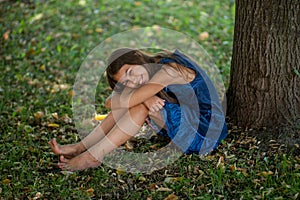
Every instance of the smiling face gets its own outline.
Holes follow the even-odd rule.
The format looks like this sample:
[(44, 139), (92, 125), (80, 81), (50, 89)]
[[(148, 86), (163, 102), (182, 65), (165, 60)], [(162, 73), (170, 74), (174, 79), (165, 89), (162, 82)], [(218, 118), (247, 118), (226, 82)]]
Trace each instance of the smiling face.
[(130, 88), (138, 88), (149, 81), (149, 75), (147, 71), (144, 66), (140, 65), (132, 65), (124, 64), (120, 69), (114, 76), (114, 80), (117, 81), (123, 85)]

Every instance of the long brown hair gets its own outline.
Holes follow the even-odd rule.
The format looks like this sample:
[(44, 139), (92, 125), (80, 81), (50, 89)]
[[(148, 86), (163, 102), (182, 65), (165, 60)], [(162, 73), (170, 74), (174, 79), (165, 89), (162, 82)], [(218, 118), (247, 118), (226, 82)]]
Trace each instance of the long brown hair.
[[(162, 65), (158, 62), (163, 58), (169, 58), (176, 59), (171, 52), (165, 50), (158, 53), (153, 54), (149, 54), (141, 50), (129, 48), (121, 48), (114, 51), (109, 57), (107, 61), (108, 65), (106, 71), (108, 82), (111, 88), (117, 92), (120, 92), (126, 87), (114, 80), (114, 75), (120, 70), (122, 66), (126, 64), (133, 65), (143, 65), (147, 71), (150, 79), (157, 71), (161, 69)], [(163, 89), (155, 95), (170, 102), (177, 103), (179, 102), (176, 99), (167, 94)], [(167, 63), (172, 67), (176, 68), (178, 71), (182, 73), (182, 67), (184, 66), (179, 65), (175, 63)]]

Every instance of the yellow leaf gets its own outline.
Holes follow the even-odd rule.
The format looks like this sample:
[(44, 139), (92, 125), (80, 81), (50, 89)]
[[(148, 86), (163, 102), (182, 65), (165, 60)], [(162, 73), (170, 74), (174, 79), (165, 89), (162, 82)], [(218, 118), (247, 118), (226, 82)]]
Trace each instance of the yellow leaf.
[(101, 28), (97, 28), (95, 31), (98, 33), (102, 33), (103, 31), (103, 29)]
[(143, 176), (141, 176), (137, 179), (140, 181), (146, 181), (147, 179)]
[(116, 170), (116, 172), (118, 175), (122, 175), (125, 174), (125, 171), (122, 169), (118, 167)]
[(94, 118), (96, 118), (94, 119), (100, 121), (106, 118), (108, 116), (105, 114), (96, 114)]
[(45, 69), (45, 65), (42, 65), (38, 68), (42, 71), (45, 71), (46, 67)]
[(6, 185), (10, 183), (11, 182), (10, 179), (4, 179), (3, 181), (2, 179), (2, 184), (5, 184)]
[(49, 122), (48, 127), (59, 127), (59, 124), (51, 123), (50, 124)]

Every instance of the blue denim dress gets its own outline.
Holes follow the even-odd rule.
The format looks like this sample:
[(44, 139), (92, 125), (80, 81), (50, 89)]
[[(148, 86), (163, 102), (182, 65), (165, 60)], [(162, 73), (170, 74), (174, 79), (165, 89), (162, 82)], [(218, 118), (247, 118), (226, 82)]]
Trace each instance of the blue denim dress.
[[(213, 84), (203, 69), (202, 69), (192, 60), (177, 50), (173, 54), (174, 58), (165, 58), (161, 59), (160, 64), (176, 63), (194, 70), (196, 73), (194, 80), (187, 84), (179, 84), (169, 85), (163, 89), (170, 95), (176, 98), (179, 103), (165, 102), (164, 109), (160, 112), (165, 122), (165, 127), (161, 129), (157, 128), (156, 132), (161, 135), (168, 136), (177, 147), (187, 154), (195, 153), (198, 154), (207, 154), (219, 145), (221, 140), (222, 140), (226, 137), (228, 132), (225, 120), (225, 117), (220, 104), (218, 94)], [(157, 127), (153, 121), (151, 121), (152, 126)]]

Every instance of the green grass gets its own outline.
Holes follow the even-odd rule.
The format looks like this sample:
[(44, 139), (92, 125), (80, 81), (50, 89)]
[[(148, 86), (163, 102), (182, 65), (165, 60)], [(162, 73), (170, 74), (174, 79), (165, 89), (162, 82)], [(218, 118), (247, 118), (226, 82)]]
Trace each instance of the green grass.
[[(300, 157), (295, 154), (271, 148), (267, 151), (260, 149), (256, 139), (247, 137), (239, 130), (233, 129), (222, 145), (211, 156), (201, 157), (195, 155), (183, 156), (174, 163), (150, 174), (121, 173), (104, 165), (99, 168), (75, 173), (61, 173), (55, 165), (59, 159), (50, 152), (47, 142), (55, 136), (63, 144), (71, 143), (79, 140), (72, 116), (71, 90), (81, 63), (94, 47), (112, 35), (137, 27), (143, 27), (156, 25), (187, 34), (205, 48), (221, 71), (225, 84), (228, 84), (232, 43), (234, 16), (234, 0), (188, 1), (128, 1), (93, 1), (87, 0), (75, 1), (26, 1), (0, 1), (0, 67), (1, 71), (0, 76), (0, 158), (0, 196), (4, 199), (90, 199), (148, 199), (163, 199), (173, 194), (180, 199), (295, 199), (299, 198), (300, 178)], [(110, 92), (106, 84), (99, 84), (96, 98), (98, 112), (106, 112), (104, 105), (105, 98)], [(143, 151), (152, 144), (145, 141), (145, 145), (137, 144), (137, 150)], [(208, 32), (210, 37), (201, 41), (200, 34), (204, 32)], [(50, 127), (56, 123), (58, 127)]]

